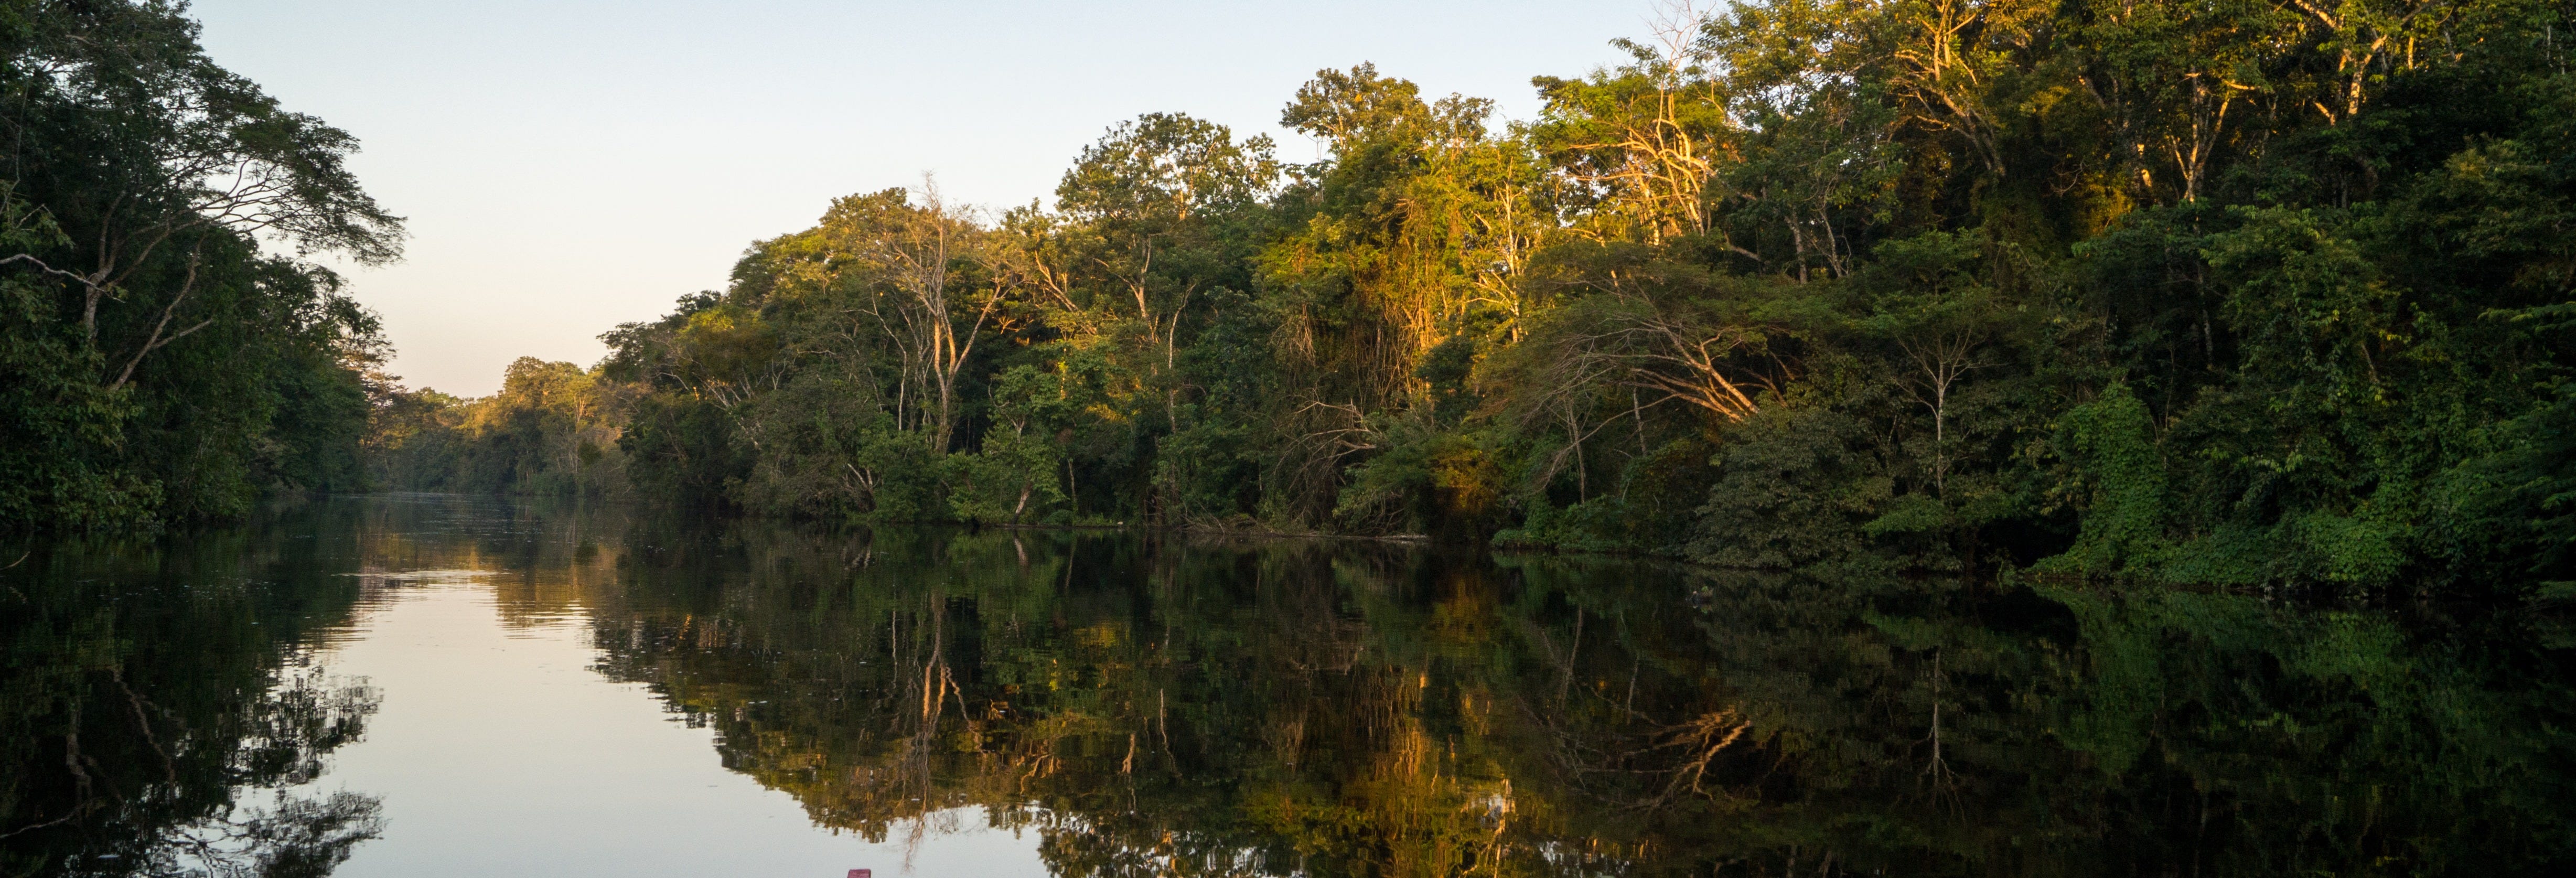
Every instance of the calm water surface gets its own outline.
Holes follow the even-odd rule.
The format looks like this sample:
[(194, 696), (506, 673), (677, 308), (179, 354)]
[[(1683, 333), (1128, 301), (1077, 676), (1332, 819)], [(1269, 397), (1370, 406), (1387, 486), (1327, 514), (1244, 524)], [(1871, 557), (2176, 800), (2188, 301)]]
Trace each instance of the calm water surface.
[(2548, 874), (2576, 866), (2574, 639), (2556, 614), (2296, 610), (2245, 596), (2116, 594), (1883, 578), (1726, 574), (1604, 559), (1510, 557), (1358, 542), (1229, 541), (1024, 531), (838, 530), (434, 495), (307, 503), (240, 530), (147, 543), (38, 543), (0, 577), (0, 875), (555, 876), (1137, 875)]

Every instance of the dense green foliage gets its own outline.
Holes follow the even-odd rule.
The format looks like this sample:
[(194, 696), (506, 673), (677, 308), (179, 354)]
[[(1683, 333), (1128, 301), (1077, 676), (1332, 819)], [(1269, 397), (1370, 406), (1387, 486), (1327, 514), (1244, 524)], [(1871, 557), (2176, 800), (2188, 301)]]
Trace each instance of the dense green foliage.
[[(1546, 102), (1538, 120), (1494, 129), (1486, 101), (1429, 98), (1366, 65), (1318, 73), (1281, 117), (1329, 151), (1315, 164), (1280, 164), (1268, 144), (1183, 115), (1152, 114), (1118, 126), (1076, 158), (1053, 202), (987, 215), (945, 204), (928, 186), (842, 198), (814, 228), (755, 243), (724, 292), (690, 295), (667, 319), (618, 328), (594, 382), (626, 388), (608, 411), (628, 482), (647, 494), (814, 517), (1487, 534), (1521, 545), (1669, 553), (1720, 565), (1938, 569), (2001, 564), (2174, 583), (2528, 591), (2573, 578), (2569, 382), (2576, 83), (2553, 36), (2566, 4), (2541, 0), (2147, 3), (1930, 0), (1776, 0), (1706, 17), (1681, 6), (1625, 66), (1534, 82)], [(568, 424), (539, 445), (580, 447)]]
[(291, 112), (204, 56), (182, 5), (161, 0), (12, 0), (0, 4), (0, 529), (122, 527), (240, 516), (263, 493), (276, 488), (355, 489), (365, 485), (360, 448), (370, 417), (368, 369), (383, 352), (374, 318), (339, 292), (337, 277), (305, 258), (326, 252), (370, 264), (395, 258), (401, 223), (371, 202), (343, 166), (356, 141), (311, 117)]
[(619, 385), (601, 382), (574, 364), (522, 357), (507, 367), (503, 390), (491, 397), (465, 401), (432, 391), (394, 391), (383, 396), (368, 443), (374, 483), (424, 490), (476, 493), (526, 492), (598, 495), (624, 486), (619, 457), (611, 453), (618, 434), (606, 417), (619, 402)]
[(249, 799), (311, 780), (373, 707), (365, 692), (285, 669), (372, 584), (353, 562), (525, 572), (509, 585), (590, 613), (607, 675), (649, 685), (692, 722), (716, 726), (726, 764), (797, 796), (819, 823), (875, 837), (953, 807), (1044, 834), (1043, 856), (1067, 875), (1207, 870), (1324, 874), (1833, 872), (2544, 874), (2569, 865), (2566, 635), (2556, 618), (2284, 609), (2276, 589), (2564, 601), (2576, 592), (2576, 92), (2561, 0), (1772, 0), (1706, 16), (1679, 5), (1625, 66), (1538, 80), (1540, 118), (1499, 126), (1483, 100), (1432, 97), (1367, 65), (1317, 73), (1281, 115), (1326, 157), (1285, 164), (1268, 141), (1175, 113), (1123, 122), (1075, 158), (1051, 201), (990, 213), (947, 203), (930, 184), (838, 198), (812, 228), (753, 243), (724, 291), (689, 295), (664, 319), (616, 327), (597, 366), (520, 359), (488, 399), (388, 387), (374, 323), (310, 257), (390, 260), (400, 230), (342, 168), (353, 141), (212, 65), (176, 3), (1, 0), (0, 528), (94, 528), (237, 517), (275, 488), (389, 487), (648, 498), (841, 523), (926, 521), (1444, 535), (1536, 548), (1670, 555), (1702, 567), (1519, 554), (1494, 562), (1384, 545), (1069, 532), (815, 529), (777, 521), (578, 518), (570, 528), (490, 527), (441, 545), (416, 508), (143, 545), (61, 539), (0, 568), (0, 871), (323, 873), (378, 827), (363, 797)]

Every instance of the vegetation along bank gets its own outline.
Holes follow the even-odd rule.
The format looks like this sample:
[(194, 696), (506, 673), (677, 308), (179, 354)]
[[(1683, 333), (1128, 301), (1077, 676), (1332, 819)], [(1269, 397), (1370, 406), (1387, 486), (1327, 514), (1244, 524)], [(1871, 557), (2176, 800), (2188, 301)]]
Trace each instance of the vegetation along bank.
[[(1149, 525), (1494, 538), (1505, 545), (1663, 554), (1721, 566), (1967, 571), (2009, 566), (2183, 586), (2552, 597), (2576, 576), (2576, 385), (2569, 382), (2576, 273), (2576, 84), (2555, 36), (2571, 4), (2536, 0), (2267, 2), (1778, 1), (1669, 15), (1620, 67), (1537, 80), (1539, 117), (1505, 124), (1477, 97), (1434, 97), (1369, 65), (1323, 70), (1288, 99), (1280, 122), (1326, 147), (1316, 163), (1280, 162), (1270, 141), (1178, 113), (1126, 120), (1076, 156), (1051, 199), (1000, 211), (951, 204), (930, 182), (836, 199), (813, 227), (751, 244), (724, 290), (688, 295), (663, 319), (615, 327), (599, 365), (517, 361), (499, 395), (469, 401), (400, 387), (371, 368), (384, 347), (325, 271), (250, 244), (263, 230), (310, 252), (390, 259), (400, 228), (338, 169), (348, 136), (280, 109), (198, 55), (185, 22), (153, 5), (21, 3), (10, 21), (7, 311), (0, 326), (0, 514), (11, 526), (172, 522), (237, 515), (261, 488), (385, 488), (636, 496), (823, 520)], [(200, 151), (275, 175), (256, 212), (207, 201)]]

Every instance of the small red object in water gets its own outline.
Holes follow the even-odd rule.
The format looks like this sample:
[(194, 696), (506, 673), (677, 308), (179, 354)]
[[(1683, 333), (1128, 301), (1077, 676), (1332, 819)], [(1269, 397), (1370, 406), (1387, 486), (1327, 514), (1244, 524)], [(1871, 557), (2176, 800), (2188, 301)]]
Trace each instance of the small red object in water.
[(846, 878), (872, 878), (872, 869), (859, 868), (857, 869), (850, 869), (847, 874)]

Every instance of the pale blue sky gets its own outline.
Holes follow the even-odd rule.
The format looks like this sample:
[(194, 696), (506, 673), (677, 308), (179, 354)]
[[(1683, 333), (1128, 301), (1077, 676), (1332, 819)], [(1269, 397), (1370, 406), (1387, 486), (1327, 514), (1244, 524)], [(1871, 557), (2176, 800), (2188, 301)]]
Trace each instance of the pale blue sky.
[(1293, 2), (910, 3), (773, 0), (728, 3), (582, 0), (387, 2), (383, 0), (198, 0), (206, 47), (218, 62), (261, 83), (290, 108), (320, 116), (363, 139), (355, 170), (384, 205), (409, 219), (413, 237), (402, 265), (348, 272), (356, 296), (383, 315), (407, 383), (470, 396), (497, 390), (502, 365), (522, 354), (589, 364), (604, 352), (594, 337), (618, 323), (653, 318), (684, 292), (718, 287), (747, 242), (809, 226), (833, 196), (914, 184), (928, 170), (953, 199), (1000, 206), (1048, 196), (1069, 158), (1113, 123), (1145, 112), (1180, 111), (1279, 139), (1286, 160), (1313, 160), (1313, 144), (1275, 129), (1280, 106), (1317, 68), (1369, 61), (1434, 93), (1493, 97), (1508, 119), (1534, 114), (1531, 75), (1577, 75), (1621, 57), (1607, 40), (1645, 34), (1648, 0)]

